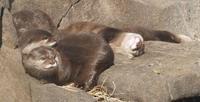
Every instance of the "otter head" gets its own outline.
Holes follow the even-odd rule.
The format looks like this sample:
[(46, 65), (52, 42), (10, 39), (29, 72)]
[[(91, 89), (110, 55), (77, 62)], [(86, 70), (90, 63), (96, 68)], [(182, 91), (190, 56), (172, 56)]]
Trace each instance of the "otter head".
[(48, 69), (54, 68), (58, 66), (58, 57), (54, 49), (46, 47), (39, 47), (34, 49), (30, 52), (29, 57), (31, 59), (29, 59), (36, 67), (37, 65), (36, 69), (42, 70), (46, 71), (44, 70), (50, 70)]
[(27, 54), (35, 48), (42, 46), (51, 47), (55, 45), (56, 44), (56, 40), (54, 40), (54, 39), (50, 33), (46, 31), (42, 30), (29, 30), (31, 31), (27, 31), (19, 40), (19, 44), (17, 45), (21, 48), (22, 54)]
[(45, 47), (39, 47), (34, 49), (28, 54), (23, 54), (22, 57), (23, 58), (22, 61), (27, 73), (28, 73), (33, 76), (40, 79), (45, 79), (50, 77), (54, 77), (57, 73), (56, 73), (58, 69), (59, 65), (58, 66), (59, 62), (59, 58), (58, 58), (59, 56), (55, 50), (51, 48)]
[(51, 82), (51, 81), (57, 84), (63, 84), (68, 81), (71, 75), (71, 65), (67, 57), (63, 59), (60, 57), (63, 57), (64, 55), (61, 56), (61, 55), (56, 49), (48, 47), (41, 46), (41, 47), (34, 48), (29, 54), (22, 54), (22, 61), (25, 69), (27, 73), (34, 77), (38, 78), (39, 79), (43, 79)]

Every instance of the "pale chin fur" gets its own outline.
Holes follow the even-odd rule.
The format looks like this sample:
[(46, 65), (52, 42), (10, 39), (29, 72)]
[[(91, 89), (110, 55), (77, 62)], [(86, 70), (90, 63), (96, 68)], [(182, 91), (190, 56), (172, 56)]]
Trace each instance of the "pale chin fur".
[(42, 40), (38, 42), (36, 42), (29, 44), (24, 48), (23, 47), (22, 53), (24, 54), (28, 54), (29, 53), (34, 49), (38, 47), (45, 46), (50, 47), (56, 44), (56, 41), (52, 42), (48, 42), (48, 39), (44, 39), (46, 40)]
[(44, 65), (46, 64), (44, 64), (45, 60), (38, 60), (40, 61), (35, 61), (34, 65), (39, 66), (34, 68), (36, 68), (42, 70), (50, 69), (54, 67), (57, 67), (57, 63), (51, 64)]
[(44, 67), (45, 69), (49, 69), (53, 67), (58, 67), (58, 57), (55, 58), (55, 63), (53, 64), (49, 64)]
[(44, 69), (49, 69), (53, 67), (56, 67), (57, 65), (57, 63), (53, 63), (55, 64), (49, 64), (44, 67)]

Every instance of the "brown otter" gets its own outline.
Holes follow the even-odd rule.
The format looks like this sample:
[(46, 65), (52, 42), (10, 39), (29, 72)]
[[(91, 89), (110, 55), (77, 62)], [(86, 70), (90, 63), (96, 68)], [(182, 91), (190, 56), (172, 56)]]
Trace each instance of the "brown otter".
[(68, 36), (61, 40), (59, 40), (54, 48), (44, 47), (39, 47), (34, 49), (28, 54), (24, 54), (23, 57), (23, 64), (26, 70), (26, 72), (35, 77), (39, 79), (44, 79), (50, 81), (48, 82), (53, 82), (59, 85), (62, 85), (66, 83), (73, 82), (75, 83), (77, 87), (81, 87), (86, 90), (90, 88), (95, 85), (99, 75), (101, 73), (112, 65), (113, 65), (114, 56), (111, 47), (100, 37), (99, 37), (92, 33), (77, 33), (75, 34), (68, 34), (66, 35)]
[(13, 14), (13, 23), (16, 29), (18, 36), (21, 36), (18, 34), (21, 34), (25, 32), (26, 31), (32, 30), (35, 29), (41, 29), (49, 32), (52, 33), (56, 28), (53, 22), (49, 16), (50, 15), (48, 15), (44, 12), (38, 9), (34, 9), (36, 10), (22, 10)]
[[(48, 31), (51, 35), (56, 29), (56, 28), (53, 22), (49, 16), (44, 12), (40, 10), (36, 9), (34, 10), (22, 10), (13, 14), (13, 23), (17, 33), (17, 37), (18, 43), (22, 41), (19, 40), (23, 39), (21, 37), (25, 35), (22, 35), (28, 31), (30, 32), (31, 31), (40, 29), (41, 30)], [(18, 44), (16, 44), (16, 47), (18, 47)], [(27, 39), (29, 38), (28, 36)]]
[[(110, 27), (104, 25), (88, 22), (76, 22), (78, 23), (74, 23), (63, 29), (61, 29), (62, 31), (67, 32), (73, 33), (88, 32), (92, 32), (103, 37), (105, 40), (105, 41), (109, 43), (115, 52), (120, 52), (120, 53), (128, 55), (131, 59), (134, 56), (138, 56), (144, 53), (144, 46), (143, 41), (151, 40), (168, 41), (166, 42), (180, 43), (184, 41), (191, 40), (189, 37), (182, 35), (173, 34), (173, 33), (167, 31), (151, 30), (141, 27), (133, 27), (128, 29), (128, 28), (121, 29)], [(62, 34), (61, 34), (54, 35), (58, 38), (56, 39), (62, 39), (66, 35)]]

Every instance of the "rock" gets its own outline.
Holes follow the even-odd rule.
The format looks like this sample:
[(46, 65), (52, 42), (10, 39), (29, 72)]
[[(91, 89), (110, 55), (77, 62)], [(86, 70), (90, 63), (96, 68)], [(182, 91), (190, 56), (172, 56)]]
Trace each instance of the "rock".
[(111, 68), (105, 71), (100, 77), (99, 84), (105, 83), (103, 84), (108, 87), (110, 94), (114, 89), (114, 97), (118, 97), (125, 101), (148, 102), (171, 102), (172, 100), (176, 100), (181, 99), (185, 97), (194, 97), (200, 94), (200, 87), (199, 89), (200, 81), (200, 63), (199, 65), (200, 59), (199, 55), (200, 46), (198, 42), (194, 42), (186, 44), (176, 44), (160, 42), (146, 42), (146, 53), (139, 57), (134, 58), (133, 60), (129, 60), (121, 55), (116, 56), (115, 65)]
[(17, 50), (12, 49), (3, 45), (0, 51), (0, 78), (0, 102), (31, 102), (30, 91), (29, 86), (29, 82), (26, 77), (21, 63), (21, 59), (19, 51)]
[(32, 98), (32, 102), (95, 102), (95, 100), (85, 92), (82, 90), (78, 89), (74, 89), (70, 91), (68, 90), (64, 90), (66, 89), (57, 86), (53, 84), (47, 84), (43, 85), (32, 83), (31, 85), (31, 89), (32, 95), (31, 93)]
[(6, 9), (4, 9), (3, 19), (2, 24), (3, 26), (2, 31), (3, 35), (2, 33), (2, 39), (3, 45), (12, 49), (16, 46), (15, 45), (17, 42), (16, 30), (15, 29), (12, 22), (12, 16), (10, 12)]

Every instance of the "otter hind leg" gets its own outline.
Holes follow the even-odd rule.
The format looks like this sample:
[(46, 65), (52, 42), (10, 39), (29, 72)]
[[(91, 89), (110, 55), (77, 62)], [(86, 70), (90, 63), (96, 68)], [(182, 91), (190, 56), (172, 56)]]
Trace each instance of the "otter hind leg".
[(86, 90), (87, 91), (91, 88), (91, 84), (92, 85), (96, 75), (95, 66), (88, 66), (86, 69), (86, 67), (82, 69), (79, 73), (79, 74), (75, 80), (74, 84), (76, 84), (73, 86)]

